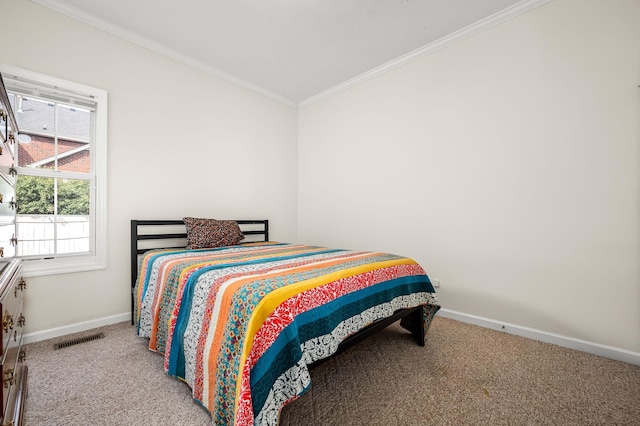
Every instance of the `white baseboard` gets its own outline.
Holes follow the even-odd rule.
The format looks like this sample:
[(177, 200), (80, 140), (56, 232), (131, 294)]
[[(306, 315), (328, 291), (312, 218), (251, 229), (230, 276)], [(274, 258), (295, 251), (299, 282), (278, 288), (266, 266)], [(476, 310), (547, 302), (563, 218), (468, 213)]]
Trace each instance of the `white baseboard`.
[(100, 327), (126, 321), (130, 321), (132, 313), (128, 312), (111, 316), (74, 324), (36, 332), (23, 334), (23, 344), (27, 344), (62, 336), (84, 331)]
[[(640, 353), (634, 352), (620, 348), (595, 343), (559, 335), (508, 323), (501, 322), (443, 308), (438, 311), (439, 316), (487, 328), (552, 344), (636, 365), (640, 365)], [(27, 344), (84, 331), (100, 327), (130, 320), (131, 312), (120, 314), (89, 321), (23, 335), (23, 343)]]
[(552, 344), (604, 357), (611, 359), (636, 365), (640, 365), (640, 353), (635, 352), (623, 349), (559, 335), (525, 327), (493, 320), (443, 308), (438, 311), (439, 316), (479, 326)]

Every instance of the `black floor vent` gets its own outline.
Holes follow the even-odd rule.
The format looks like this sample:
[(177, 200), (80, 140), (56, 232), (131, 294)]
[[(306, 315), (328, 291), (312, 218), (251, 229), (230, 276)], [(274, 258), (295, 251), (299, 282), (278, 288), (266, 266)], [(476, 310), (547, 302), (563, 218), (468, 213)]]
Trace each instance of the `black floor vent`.
[(104, 338), (104, 334), (101, 332), (99, 333), (83, 337), (62, 342), (54, 345), (54, 349), (60, 349), (79, 344), (95, 340)]

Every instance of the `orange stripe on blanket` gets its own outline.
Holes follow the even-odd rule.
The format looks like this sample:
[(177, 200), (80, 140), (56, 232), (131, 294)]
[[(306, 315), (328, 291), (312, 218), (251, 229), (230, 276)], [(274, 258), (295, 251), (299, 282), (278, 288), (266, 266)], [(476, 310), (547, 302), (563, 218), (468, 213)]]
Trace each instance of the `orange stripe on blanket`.
[[(216, 295), (221, 294), (220, 290), (226, 283), (230, 283), (236, 280), (251, 277), (256, 278), (263, 277), (272, 272), (276, 271), (280, 271), (284, 268), (293, 268), (297, 266), (312, 264), (318, 264), (319, 259), (312, 259), (305, 257), (295, 260), (294, 264), (288, 263), (286, 265), (280, 264), (262, 264), (261, 267), (250, 272), (234, 270), (227, 275), (217, 277), (210, 285), (207, 306), (200, 331), (199, 339), (202, 343), (198, 345), (196, 353), (196, 378), (208, 376), (207, 372), (209, 367), (209, 363), (204, 363), (206, 353), (210, 350), (215, 332), (218, 322), (225, 320), (219, 312), (220, 307), (216, 302)], [(208, 401), (209, 390), (208, 383), (204, 386), (204, 380), (194, 380), (193, 393), (196, 398), (204, 404)], [(325, 248), (309, 246), (296, 246), (305, 250), (295, 252), (299, 254), (302, 253), (311, 254), (326, 250)], [(211, 328), (213, 335), (208, 335)], [(343, 254), (338, 257), (348, 257)], [(322, 261), (328, 261), (324, 257)], [(222, 325), (226, 326), (227, 322)]]
[[(162, 254), (170, 255), (180, 252), (184, 250), (168, 249), (157, 249), (144, 252), (141, 263), (141, 267), (136, 282), (137, 291), (136, 296), (137, 305), (136, 306), (136, 315), (135, 317), (136, 323), (139, 323), (141, 312), (142, 300), (144, 293), (144, 284), (147, 272), (150, 266), (150, 258), (155, 255)], [(281, 247), (273, 247), (272, 245), (281, 244), (277, 242), (257, 242), (253, 243), (246, 243), (237, 247), (253, 247), (261, 245), (265, 245), (264, 249), (258, 249), (246, 253), (252, 253), (271, 252)], [(207, 250), (201, 250), (199, 251), (194, 251), (193, 256), (189, 256), (189, 258), (198, 257), (224, 257), (229, 255), (229, 252), (224, 251), (219, 254), (215, 254)]]
[[(229, 259), (228, 256), (232, 253), (223, 253), (214, 260), (200, 263), (185, 268), (180, 275), (174, 307), (167, 324), (168, 330), (166, 334), (167, 338), (164, 363), (166, 369), (168, 368), (169, 356), (174, 332), (182, 300), (182, 295), (187, 281), (190, 275), (197, 270), (204, 267), (213, 266), (217, 264), (227, 264), (242, 263), (248, 260), (252, 261), (265, 258), (272, 256), (275, 251), (280, 256), (286, 256), (290, 254), (297, 254), (322, 249), (314, 247), (311, 251), (307, 246), (295, 245), (297, 246), (287, 246), (286, 251), (281, 247), (269, 247), (262, 250), (247, 252), (238, 252), (238, 254), (252, 254), (247, 258)], [(300, 248), (306, 249), (301, 252)]]
[(184, 262), (194, 261), (200, 258), (204, 258), (203, 261), (185, 268), (180, 274), (177, 290), (180, 295), (186, 283), (185, 276), (189, 275), (196, 270), (207, 266), (211, 266), (222, 263), (239, 262), (245, 261), (247, 259), (228, 259), (229, 255), (238, 254), (238, 255), (247, 254), (262, 254), (262, 256), (256, 256), (256, 258), (264, 257), (275, 250), (275, 247), (266, 247), (262, 250), (256, 250), (248, 252), (234, 252), (222, 251), (218, 253), (213, 253), (205, 250), (201, 251), (196, 251), (192, 254), (174, 259), (165, 260), (159, 268), (160, 270), (156, 282), (156, 289), (152, 306), (152, 324), (150, 334), (149, 349), (157, 352), (157, 335), (160, 327), (167, 327), (168, 331), (168, 338), (165, 353), (170, 347), (171, 340), (170, 337), (173, 331), (174, 317), (178, 315), (174, 308), (166, 324), (159, 324), (159, 314), (161, 307), (161, 299), (168, 280), (168, 275), (173, 267)]
[[(231, 308), (233, 297), (236, 291), (245, 284), (252, 282), (258, 278), (262, 280), (276, 277), (289, 275), (293, 273), (316, 269), (321, 265), (325, 267), (353, 261), (354, 257), (334, 259), (324, 259), (292, 269), (286, 265), (281, 269), (265, 274), (253, 275), (238, 279), (225, 288), (222, 298), (218, 318), (226, 319)], [(211, 344), (208, 357), (208, 371), (216, 371), (218, 358), (220, 350), (226, 323), (223, 321), (218, 321)], [(241, 367), (244, 363), (246, 358), (245, 354), (247, 342), (252, 341), (255, 333), (245, 338), (241, 357), (241, 361), (239, 371), (243, 371)], [(291, 284), (273, 291), (263, 298), (252, 314), (251, 319), (255, 315), (255, 311), (259, 308), (265, 299), (275, 292), (294, 286), (301, 285), (299, 284)], [(214, 392), (218, 389), (209, 389), (208, 396), (208, 407), (213, 407), (213, 402), (216, 396)], [(363, 255), (357, 257), (371, 257), (377, 253), (357, 253)], [(240, 383), (241, 376), (235, 379)], [(238, 407), (234, 407), (234, 414), (237, 408)], [(335, 274), (331, 274), (327, 276), (332, 276)]]
[[(361, 265), (313, 278), (283, 287), (277, 289), (271, 292), (260, 301), (252, 313), (247, 329), (240, 360), (239, 367), (239, 371), (242, 372), (254, 337), (261, 325), (270, 314), (283, 302), (294, 295), (312, 288), (318, 287), (323, 285), (345, 277), (357, 275), (378, 269), (405, 264), (414, 264), (415, 260), (408, 258), (401, 258), (392, 260), (377, 262), (369, 264)], [(242, 373), (236, 379), (236, 395), (235, 402), (239, 400), (242, 384)], [(235, 419), (238, 407), (237, 403), (234, 407), (234, 419)]]
[(152, 251), (148, 251), (143, 255), (141, 268), (138, 276), (136, 285), (137, 289), (136, 300), (137, 300), (136, 311), (136, 323), (139, 323), (141, 313), (142, 297), (144, 293), (144, 283), (147, 271), (149, 267), (149, 260), (151, 256), (161, 253), (166, 250), (156, 250)]

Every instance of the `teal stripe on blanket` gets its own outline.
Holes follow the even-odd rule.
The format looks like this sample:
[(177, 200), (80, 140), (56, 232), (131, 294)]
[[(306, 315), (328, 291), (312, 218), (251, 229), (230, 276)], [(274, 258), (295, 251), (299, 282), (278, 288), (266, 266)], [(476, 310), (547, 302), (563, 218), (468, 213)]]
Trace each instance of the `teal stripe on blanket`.
[(251, 387), (254, 415), (260, 412), (276, 380), (299, 361), (302, 357), (301, 344), (313, 338), (329, 334), (342, 322), (359, 314), (368, 309), (387, 303), (400, 296), (423, 292), (432, 293), (433, 289), (427, 275), (418, 275), (398, 278), (380, 283), (337, 298), (332, 301), (298, 315), (279, 335), (275, 341), (266, 351), (253, 367), (251, 373)]
[(209, 271), (241, 266), (260, 264), (298, 258), (302, 258), (322, 254), (339, 252), (343, 250), (331, 249), (332, 250), (315, 251), (291, 255), (257, 259), (249, 261), (229, 264), (223, 264), (208, 266), (198, 270), (191, 274), (185, 285), (178, 315), (174, 329), (169, 358), (168, 374), (185, 379), (185, 369), (184, 346), (183, 338), (188, 322), (192, 304), (194, 287), (200, 276)]

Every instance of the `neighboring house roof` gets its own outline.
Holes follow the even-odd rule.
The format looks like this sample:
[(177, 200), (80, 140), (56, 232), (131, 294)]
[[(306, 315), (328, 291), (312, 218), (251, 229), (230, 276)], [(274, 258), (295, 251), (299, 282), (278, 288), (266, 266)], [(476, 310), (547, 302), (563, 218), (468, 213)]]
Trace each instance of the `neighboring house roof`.
[[(24, 133), (31, 132), (36, 132), (42, 134), (52, 134), (54, 127), (55, 108), (53, 103), (47, 102), (33, 98), (17, 96), (13, 101), (15, 114), (20, 131)], [(71, 139), (80, 139), (88, 141), (90, 137), (91, 127), (91, 116), (88, 110), (76, 107), (58, 104), (57, 112), (58, 114), (58, 134)]]
[(58, 134), (57, 155), (59, 169), (76, 172), (90, 172), (90, 150), (91, 115), (89, 110), (62, 104), (56, 104), (31, 97), (14, 95), (10, 95), (10, 100), (12, 104), (21, 134), (30, 134), (29, 140), (18, 138), (18, 157), (20, 166), (44, 168), (52, 168), (56, 158), (53, 141), (53, 132), (57, 113)]

